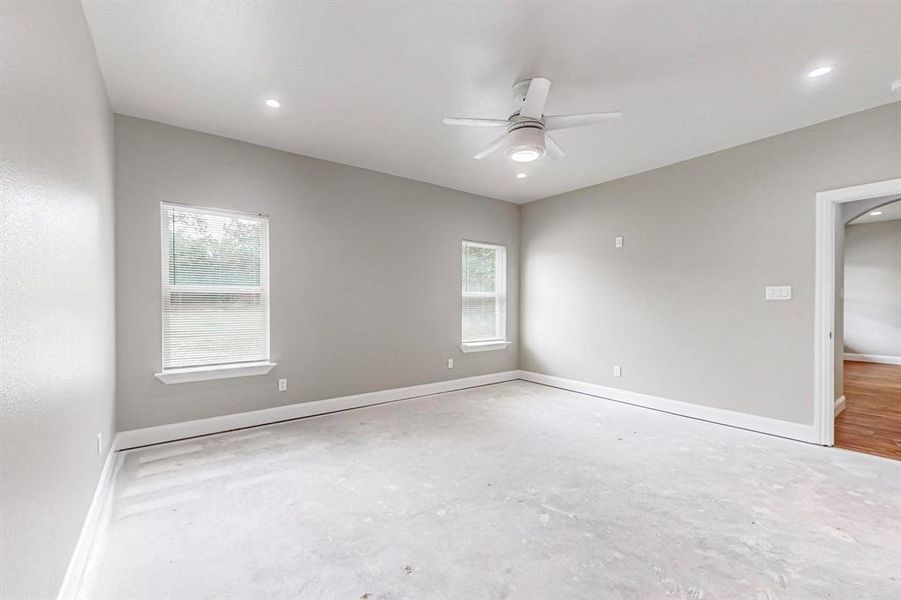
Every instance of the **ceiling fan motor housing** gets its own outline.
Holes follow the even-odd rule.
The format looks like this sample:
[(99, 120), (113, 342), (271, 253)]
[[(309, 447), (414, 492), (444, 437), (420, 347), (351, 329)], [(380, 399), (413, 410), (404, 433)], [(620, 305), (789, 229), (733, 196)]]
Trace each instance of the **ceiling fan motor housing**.
[(521, 124), (520, 126), (511, 128), (507, 136), (507, 140), (505, 154), (508, 158), (518, 162), (527, 162), (545, 157), (546, 151), (543, 127), (539, 124)]
[(526, 98), (531, 80), (530, 78), (516, 82), (512, 87), (514, 112), (518, 113)]

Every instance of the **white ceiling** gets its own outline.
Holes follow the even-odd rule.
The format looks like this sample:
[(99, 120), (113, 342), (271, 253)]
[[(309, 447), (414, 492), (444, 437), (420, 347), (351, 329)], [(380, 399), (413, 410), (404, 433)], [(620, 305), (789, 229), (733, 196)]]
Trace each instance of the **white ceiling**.
[[(867, 212), (850, 222), (849, 224), (862, 224), (901, 219), (901, 200), (898, 200)], [(871, 215), (874, 211), (882, 213), (878, 215)]]
[[(524, 202), (632, 174), (901, 99), (889, 86), (901, 77), (901, 2), (570, 2), (427, 2), (151, 1), (83, 1), (114, 111), (516, 202)], [(519, 166), (497, 153), (479, 162), (470, 156), (500, 133), (497, 129), (451, 127), (441, 124), (442, 116), (507, 118), (514, 81), (540, 75), (553, 81), (546, 114), (622, 110), (623, 120), (554, 134), (569, 156)], [(825, 63), (837, 65), (833, 74), (814, 81), (805, 77), (807, 70)], [(274, 112), (261, 103), (276, 96), (284, 106)], [(517, 171), (528, 172), (527, 179), (514, 178)]]

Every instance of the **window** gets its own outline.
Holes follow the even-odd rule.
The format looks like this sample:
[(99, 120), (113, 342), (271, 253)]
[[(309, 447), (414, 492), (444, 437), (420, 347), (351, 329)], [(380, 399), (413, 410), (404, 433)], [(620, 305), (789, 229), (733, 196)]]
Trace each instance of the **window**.
[[(175, 204), (163, 203), (161, 207), (162, 274), (162, 373), (156, 376), (167, 383), (265, 373), (274, 366), (269, 360), (268, 218), (263, 216)], [(184, 376), (192, 372), (202, 372), (201, 376)]]
[(504, 246), (464, 241), (462, 249), (462, 344), (461, 348), (464, 352), (499, 349), (507, 347), (506, 334), (506, 250)]

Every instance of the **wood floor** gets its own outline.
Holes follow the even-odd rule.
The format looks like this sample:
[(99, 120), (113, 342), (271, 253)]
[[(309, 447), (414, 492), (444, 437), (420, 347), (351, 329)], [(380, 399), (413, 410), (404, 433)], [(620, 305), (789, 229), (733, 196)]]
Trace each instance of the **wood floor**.
[(835, 446), (862, 452), (901, 460), (901, 365), (890, 365), (850, 361), (844, 361), (844, 391), (846, 398), (846, 409), (835, 419)]

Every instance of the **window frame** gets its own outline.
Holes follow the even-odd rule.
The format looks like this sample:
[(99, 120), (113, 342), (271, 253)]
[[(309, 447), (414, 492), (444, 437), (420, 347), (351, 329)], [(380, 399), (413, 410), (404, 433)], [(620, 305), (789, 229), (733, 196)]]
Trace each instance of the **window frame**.
[[(460, 279), (461, 285), (460, 308), (460, 350), (465, 353), (498, 350), (508, 347), (511, 343), (506, 339), (507, 325), (507, 274), (506, 261), (507, 249), (505, 245), (464, 239), (461, 245), (461, 268)], [(495, 249), (496, 253), (495, 276), (495, 292), (467, 292), (463, 287), (465, 283), (464, 265), (467, 249), (471, 247)], [(466, 298), (495, 298), (496, 337), (483, 340), (467, 340), (463, 338), (464, 332), (464, 302)]]
[[(195, 205), (168, 201), (160, 202), (160, 249), (161, 255), (160, 274), (161, 278), (160, 298), (161, 352), (160, 357), (162, 370), (154, 376), (167, 384), (267, 374), (277, 365), (271, 361), (271, 333), (269, 259), (269, 215)], [(213, 363), (168, 368), (164, 367), (166, 336), (164, 305), (170, 293), (180, 292), (241, 293), (259, 293), (265, 303), (265, 358), (225, 363)], [(262, 244), (260, 262), (260, 286), (177, 285), (169, 283), (171, 247), (167, 247), (167, 233), (163, 228), (163, 217), (173, 207), (190, 213), (215, 216), (233, 216), (262, 223)]]

